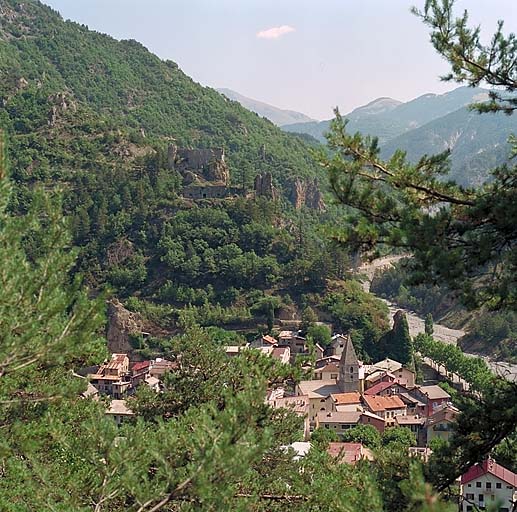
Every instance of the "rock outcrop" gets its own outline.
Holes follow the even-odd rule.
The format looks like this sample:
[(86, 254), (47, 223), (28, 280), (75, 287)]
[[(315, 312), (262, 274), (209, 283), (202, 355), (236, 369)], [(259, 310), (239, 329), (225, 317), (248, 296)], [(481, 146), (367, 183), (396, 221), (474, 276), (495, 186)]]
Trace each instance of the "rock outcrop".
[(74, 113), (77, 109), (77, 106), (68, 93), (64, 92), (60, 93), (54, 94), (49, 96), (48, 99), (52, 106), (49, 115), (48, 125), (51, 127), (55, 126), (60, 117), (70, 108)]
[(130, 342), (130, 336), (136, 334), (140, 334), (143, 330), (144, 325), (141, 316), (128, 310), (116, 299), (112, 299), (108, 304), (108, 327), (107, 332), (108, 348), (111, 353), (130, 353), (133, 348)]
[(295, 178), (291, 185), (288, 197), (290, 201), (297, 210), (304, 206), (321, 211), (325, 210), (325, 206), (322, 195), (319, 189), (318, 183), (316, 179), (312, 180), (302, 180), (298, 178)]
[(183, 176), (193, 174), (198, 177), (200, 181), (228, 185), (230, 180), (230, 172), (225, 160), (224, 150), (219, 148), (205, 149), (185, 149), (176, 147), (171, 145), (168, 150), (168, 164), (170, 168), (175, 170)]
[(269, 172), (265, 172), (267, 173), (260, 174), (255, 177), (254, 186), (254, 190), (256, 197), (265, 197), (274, 200), (278, 199), (279, 195), (278, 191), (275, 186), (274, 188), (272, 174)]

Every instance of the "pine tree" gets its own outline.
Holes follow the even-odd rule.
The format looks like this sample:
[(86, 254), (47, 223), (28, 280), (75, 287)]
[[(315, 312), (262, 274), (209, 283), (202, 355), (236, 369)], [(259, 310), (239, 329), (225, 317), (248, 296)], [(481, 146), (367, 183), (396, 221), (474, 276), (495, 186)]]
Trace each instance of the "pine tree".
[(395, 360), (406, 366), (413, 366), (413, 342), (409, 331), (409, 327), (406, 315), (403, 311), (397, 311), (394, 317), (394, 324), (392, 329), (382, 336), (377, 345), (378, 358), (382, 358), (387, 357)]
[[(377, 138), (348, 134), (346, 124), (337, 111), (328, 138), (330, 152), (321, 152), (320, 161), (329, 171), (332, 188), (338, 200), (349, 208), (351, 221), (336, 238), (353, 250), (371, 254), (380, 249), (401, 249), (412, 254), (408, 264), (414, 283), (441, 282), (459, 291), (465, 304), (473, 308), (485, 304), (492, 308), (517, 308), (517, 232), (514, 220), (517, 216), (517, 166), (511, 162), (492, 171), (493, 178), (478, 188), (465, 188), (444, 178), (449, 170), (448, 152), (433, 156), (423, 155), (416, 164), (409, 163), (404, 152), (398, 151), (388, 160), (381, 159)], [(467, 14), (457, 19), (454, 15), (454, 0), (427, 0), (423, 12), (415, 11), (431, 29), (431, 40), (435, 48), (451, 65), (451, 73), (444, 79), (472, 85), (486, 83), (494, 87), (490, 102), (473, 106), (482, 112), (499, 110), (511, 115), (517, 107), (517, 38), (512, 34), (504, 36), (502, 21), (488, 46), (483, 44), (479, 28), (469, 28)], [(513, 154), (517, 153), (517, 140), (514, 136), (511, 140)]]
[(433, 317), (431, 313), (428, 313), (425, 318), (425, 323), (424, 330), (426, 335), (432, 336), (434, 331), (434, 326)]

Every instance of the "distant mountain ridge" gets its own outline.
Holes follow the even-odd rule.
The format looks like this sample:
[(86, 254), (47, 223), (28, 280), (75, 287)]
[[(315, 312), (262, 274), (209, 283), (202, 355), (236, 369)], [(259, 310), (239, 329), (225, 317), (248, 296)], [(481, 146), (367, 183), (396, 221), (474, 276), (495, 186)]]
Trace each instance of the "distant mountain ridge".
[[(480, 115), (467, 109), (467, 105), (488, 99), (488, 91), (480, 88), (460, 87), (445, 94), (426, 94), (404, 103), (388, 98), (380, 98), (356, 109), (344, 116), (348, 121), (347, 128), (349, 132), (357, 132), (378, 137), (383, 157), (389, 157), (397, 148), (406, 151), (410, 160), (414, 161), (424, 154), (435, 154), (451, 149), (451, 177), (464, 185), (478, 185), (488, 178), (488, 170), (507, 161), (510, 149), (506, 141), (511, 133), (517, 133), (517, 117), (500, 114)], [(283, 126), (283, 130), (308, 134), (321, 142), (325, 142), (324, 134), (330, 129), (330, 120), (317, 123), (305, 123)]]
[(237, 101), (239, 103), (245, 108), (259, 115), (268, 119), (279, 127), (286, 125), (297, 123), (316, 122), (315, 120), (304, 114), (299, 112), (278, 108), (268, 104), (245, 96), (230, 89), (224, 88), (218, 88), (217, 91), (233, 101)]
[[(488, 91), (478, 88), (461, 87), (442, 95), (432, 94), (426, 94), (407, 102), (402, 102), (389, 98), (379, 98), (344, 115), (349, 121), (349, 130), (353, 132), (359, 131), (364, 134), (374, 135), (378, 137), (381, 144), (411, 130), (419, 127), (433, 120), (487, 97)], [(325, 143), (324, 135), (330, 128), (330, 119), (321, 122), (309, 123), (300, 123), (282, 126), (283, 131), (306, 133)]]
[(398, 149), (406, 151), (409, 160), (415, 162), (424, 154), (437, 154), (447, 150), (451, 150), (451, 170), (448, 176), (463, 185), (480, 185), (488, 178), (487, 171), (503, 164), (508, 161), (511, 149), (507, 141), (510, 133), (517, 133), (517, 118), (500, 113), (481, 115), (466, 108), (462, 108), (451, 113), (434, 120), (420, 127), (396, 137), (383, 145), (381, 149), (381, 156), (388, 158)]

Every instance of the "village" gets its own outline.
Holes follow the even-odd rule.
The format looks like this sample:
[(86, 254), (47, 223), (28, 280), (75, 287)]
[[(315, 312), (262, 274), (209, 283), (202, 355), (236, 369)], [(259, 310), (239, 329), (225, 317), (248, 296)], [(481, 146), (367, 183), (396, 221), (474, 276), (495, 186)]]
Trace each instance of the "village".
[[(291, 388), (277, 387), (269, 389), (265, 401), (271, 407), (289, 409), (303, 419), (303, 431), (299, 432), (301, 440), (284, 448), (292, 450), (294, 460), (305, 456), (311, 448), (311, 438), (314, 432), (328, 431), (335, 440), (328, 443), (327, 453), (339, 463), (355, 464), (360, 461), (374, 460), (374, 452), (361, 442), (346, 442), (346, 432), (358, 426), (370, 426), (381, 435), (393, 428), (408, 429), (414, 436), (414, 446), (409, 447), (407, 456), (428, 459), (437, 440), (447, 441), (452, 434), (459, 411), (453, 404), (451, 395), (439, 385), (446, 380), (459, 391), (465, 390), (467, 384), (426, 358), (422, 360), (422, 372), (418, 384), (416, 372), (389, 358), (370, 364), (365, 364), (358, 359), (350, 334), (337, 333), (332, 336), (330, 345), (324, 348), (317, 344), (313, 346), (299, 331), (283, 330), (275, 337), (265, 334), (244, 345), (223, 347), (228, 358), (239, 357), (244, 351), (255, 350), (286, 365), (294, 364), (298, 356), (307, 356), (305, 368), (313, 378), (292, 384)], [(159, 394), (162, 389), (161, 382), (166, 372), (174, 372), (179, 363), (161, 358), (144, 361), (131, 361), (127, 353), (113, 353), (110, 360), (95, 368), (84, 369), (78, 373), (89, 382), (83, 398), (105, 399), (107, 404), (106, 413), (118, 425), (134, 420), (135, 415), (128, 405), (127, 398), (134, 394), (138, 386), (147, 386)], [(479, 464), (473, 465), (458, 481), (460, 488), (460, 511), (467, 512), (483, 509), (491, 503), (502, 503), (499, 512), (509, 512), (517, 498), (517, 475), (499, 465), (490, 457)]]

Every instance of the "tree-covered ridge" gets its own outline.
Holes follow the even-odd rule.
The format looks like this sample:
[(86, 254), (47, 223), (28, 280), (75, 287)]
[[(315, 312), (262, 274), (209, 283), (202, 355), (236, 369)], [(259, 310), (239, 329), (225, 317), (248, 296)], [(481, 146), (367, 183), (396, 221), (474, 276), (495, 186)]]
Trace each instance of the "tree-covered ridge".
[[(33, 147), (42, 146), (51, 165), (54, 156), (57, 164), (74, 168), (79, 162), (60, 161), (61, 152), (89, 149), (86, 139), (96, 152), (111, 153), (117, 138), (124, 138), (145, 147), (174, 141), (179, 146), (226, 148), (230, 166), (241, 181), (243, 173), (248, 186), (259, 171), (270, 170), (280, 184), (295, 176), (316, 176), (317, 168), (311, 159), (306, 145), (298, 138), (283, 133), (271, 123), (244, 109), (238, 103), (229, 101), (214, 90), (200, 86), (184, 74), (174, 62), (161, 60), (135, 41), (118, 41), (73, 22), (65, 21), (53, 10), (36, 1), (1, 0), (0, 7), (3, 14), (0, 29), (0, 95), (2, 102), (0, 121), (15, 141), (18, 136), (26, 142), (17, 142), (13, 172), (25, 169)], [(74, 135), (78, 130), (86, 133), (78, 147), (74, 145)], [(34, 171), (46, 162), (35, 161)]]
[(58, 13), (40, 3), (0, 0), (2, 15), (0, 34), (0, 124), (8, 132), (11, 173), (15, 183), (10, 206), (19, 213), (29, 209), (34, 183), (44, 183), (48, 188), (63, 187), (65, 213), (70, 217), (75, 245), (82, 247), (76, 270), (83, 272), (90, 287), (109, 286), (113, 293), (124, 299), (137, 295), (130, 305), (170, 328), (175, 327), (180, 308), (191, 307), (201, 323), (237, 323), (269, 315), (271, 300), (276, 313), (284, 300), (300, 301), (303, 294), (323, 292), (327, 279), (343, 279), (347, 252), (335, 248), (318, 225), (333, 222), (332, 209), (323, 214), (294, 210), (281, 199), (277, 202), (256, 198), (221, 201), (185, 201), (181, 196), (181, 178), (167, 163), (167, 146), (224, 147), (234, 185), (250, 187), (256, 174), (271, 171), (275, 185), (286, 192), (293, 178), (319, 175), (306, 142), (287, 134), (210, 89), (201, 87), (181, 72), (174, 63), (162, 61), (135, 41), (118, 41), (77, 24), (63, 21)]

